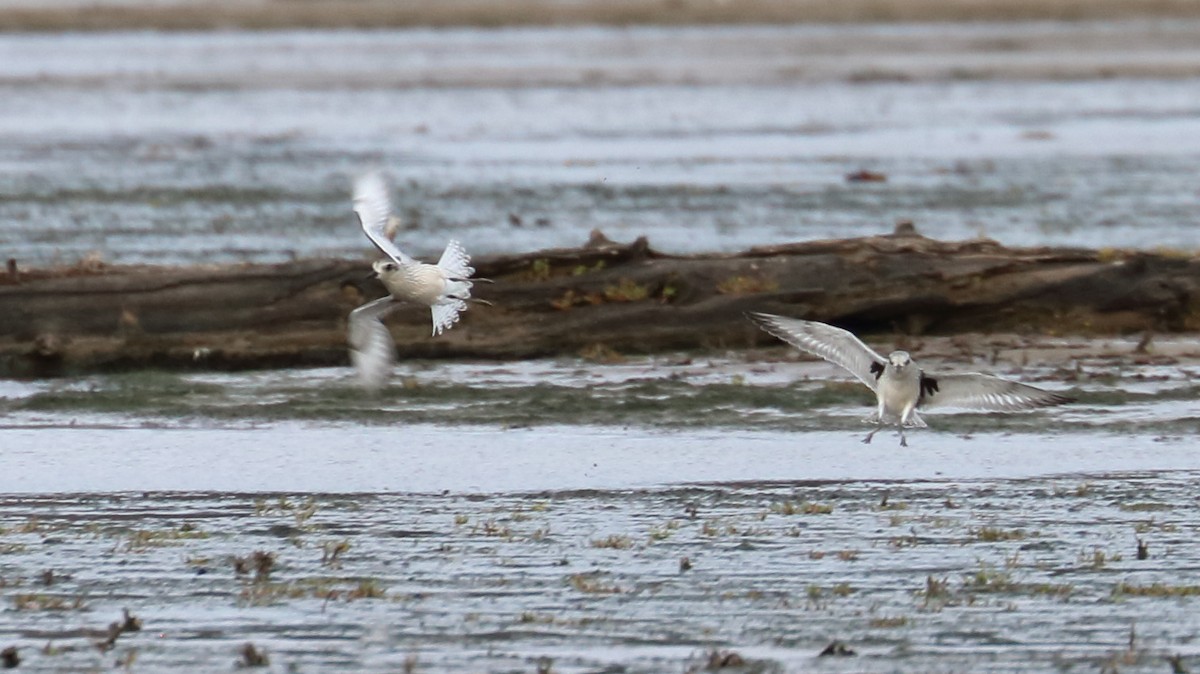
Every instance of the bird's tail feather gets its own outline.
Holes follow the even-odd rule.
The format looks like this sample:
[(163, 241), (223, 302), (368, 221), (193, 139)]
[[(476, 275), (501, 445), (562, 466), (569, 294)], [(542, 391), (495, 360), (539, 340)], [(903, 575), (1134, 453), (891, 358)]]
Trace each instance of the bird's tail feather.
[(459, 319), (461, 312), (465, 311), (466, 307), (466, 302), (462, 300), (450, 300), (445, 302), (432, 305), (431, 309), (433, 326), (432, 333), (435, 336), (440, 335), (443, 331), (452, 327)]
[(475, 269), (469, 265), (470, 257), (460, 243), (455, 240), (450, 240), (437, 264), (446, 274), (450, 279), (467, 279), (474, 273)]

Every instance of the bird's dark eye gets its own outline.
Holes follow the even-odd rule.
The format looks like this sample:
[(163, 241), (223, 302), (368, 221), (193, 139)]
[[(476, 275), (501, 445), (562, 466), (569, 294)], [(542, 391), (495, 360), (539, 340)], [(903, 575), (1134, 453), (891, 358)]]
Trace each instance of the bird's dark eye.
[(390, 271), (396, 271), (398, 266), (391, 262), (387, 263), (383, 266), (385, 270)]

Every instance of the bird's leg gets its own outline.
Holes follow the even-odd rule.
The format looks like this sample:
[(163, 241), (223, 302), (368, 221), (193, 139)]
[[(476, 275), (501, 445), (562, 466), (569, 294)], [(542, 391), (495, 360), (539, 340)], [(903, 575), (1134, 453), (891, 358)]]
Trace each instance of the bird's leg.
[(915, 402), (906, 406), (901, 414), (900, 423), (898, 424), (900, 440), (900, 446), (904, 447), (908, 447), (905, 431), (906, 427), (914, 426), (912, 418), (916, 408)]
[(447, 295), (448, 298), (454, 300), (471, 303), (489, 306), (494, 306), (494, 303), (490, 301), (478, 298), (470, 297), (462, 297), (454, 295)]
[(874, 435), (882, 429), (882, 422), (877, 427), (867, 434), (867, 436), (862, 440), (863, 444), (870, 444), (872, 439)]
[(876, 428), (873, 430), (862, 440), (863, 444), (870, 444), (873, 436), (881, 430), (884, 424), (884, 415), (885, 409), (882, 400), (880, 400), (875, 414), (871, 415), (864, 419), (864, 422), (876, 424)]

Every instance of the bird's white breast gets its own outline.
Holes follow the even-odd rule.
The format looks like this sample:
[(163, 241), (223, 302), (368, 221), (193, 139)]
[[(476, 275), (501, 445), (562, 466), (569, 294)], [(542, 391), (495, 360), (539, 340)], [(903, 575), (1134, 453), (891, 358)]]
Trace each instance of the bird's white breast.
[(916, 404), (919, 394), (919, 386), (920, 372), (914, 368), (906, 368), (898, 372), (890, 364), (878, 381), (877, 398), (882, 404), (885, 415), (891, 415), (900, 416), (906, 408)]
[(442, 270), (434, 265), (420, 263), (413, 265), (405, 265), (381, 278), (389, 293), (396, 299), (428, 305), (436, 304), (444, 295), (446, 282)]

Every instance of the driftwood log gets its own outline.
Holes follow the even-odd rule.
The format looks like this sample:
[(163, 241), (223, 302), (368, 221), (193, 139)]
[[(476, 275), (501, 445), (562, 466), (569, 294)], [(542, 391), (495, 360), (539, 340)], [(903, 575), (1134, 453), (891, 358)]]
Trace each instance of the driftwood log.
[[(1008, 248), (989, 240), (945, 242), (925, 238), (902, 226), (892, 235), (757, 248), (733, 255), (671, 256), (653, 251), (644, 238), (622, 246), (597, 235), (584, 247), (476, 260), (478, 275), (495, 279), (495, 285), (476, 285), (477, 294), (496, 306), (472, 306), (455, 329), (432, 338), (427, 308), (402, 308), (387, 320), (402, 358), (469, 358), (514, 359), (568, 354), (604, 358), (613, 354), (685, 349), (750, 347), (774, 342), (743, 318), (746, 311), (763, 311), (832, 322), (864, 333), (936, 334), (1001, 331), (1023, 333), (1092, 335), (1152, 331), (1200, 331), (1200, 260), (1178, 254), (1057, 248)], [(0, 376), (31, 377), (143, 368), (229, 369), (346, 364), (345, 325), (350, 309), (383, 293), (365, 261), (307, 260), (287, 264), (181, 268), (84, 266), (51, 270), (20, 271), (14, 263), (0, 282)]]

